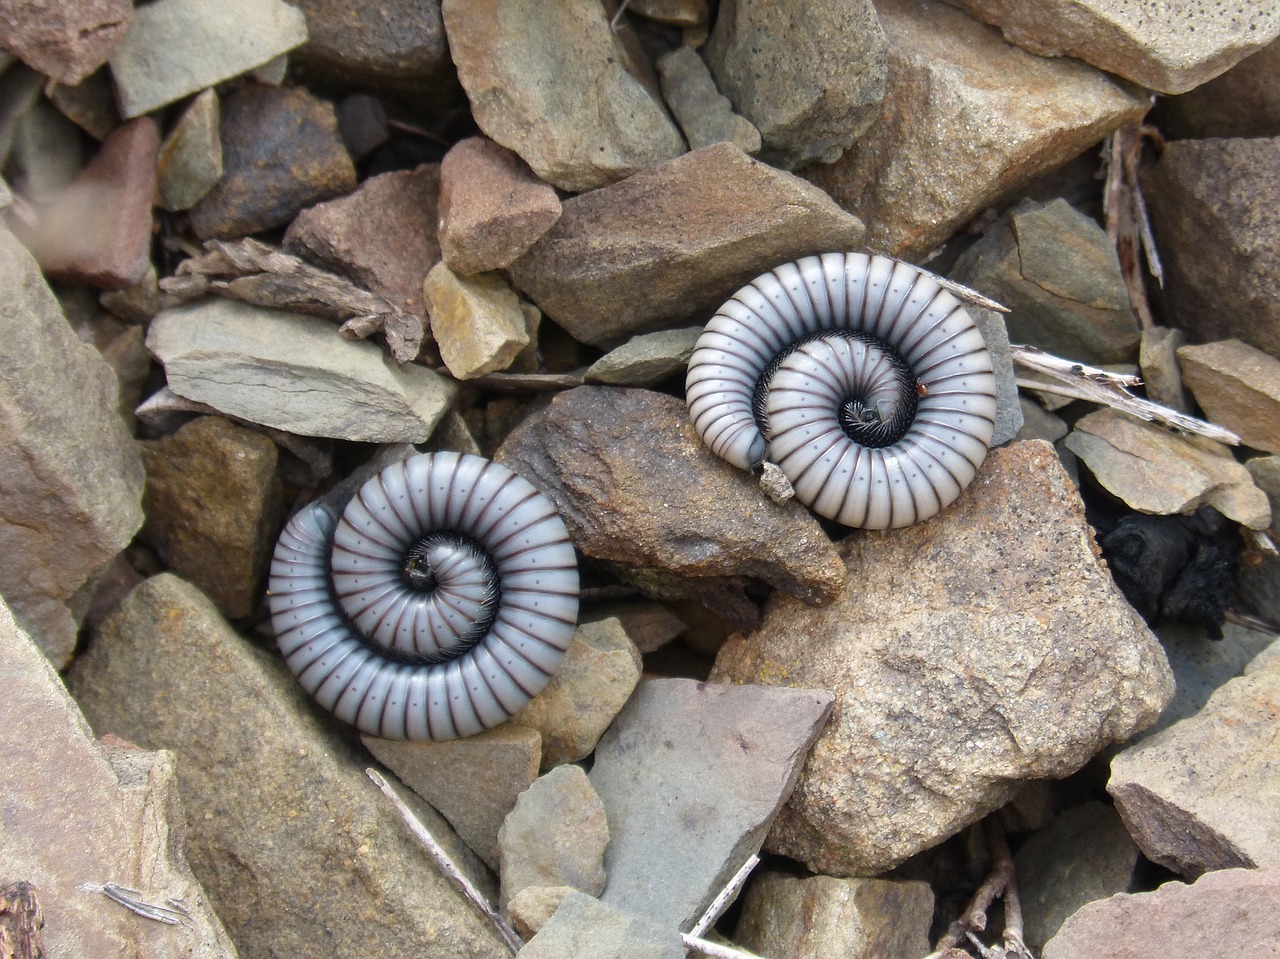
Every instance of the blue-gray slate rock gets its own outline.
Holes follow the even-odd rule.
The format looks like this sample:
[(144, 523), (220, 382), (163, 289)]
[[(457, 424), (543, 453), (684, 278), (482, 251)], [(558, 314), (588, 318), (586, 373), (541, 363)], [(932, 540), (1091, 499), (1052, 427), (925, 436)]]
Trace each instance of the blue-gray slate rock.
[(623, 910), (602, 903), (583, 893), (571, 892), (551, 917), (518, 953), (520, 959), (685, 959), (687, 951), (678, 932)]

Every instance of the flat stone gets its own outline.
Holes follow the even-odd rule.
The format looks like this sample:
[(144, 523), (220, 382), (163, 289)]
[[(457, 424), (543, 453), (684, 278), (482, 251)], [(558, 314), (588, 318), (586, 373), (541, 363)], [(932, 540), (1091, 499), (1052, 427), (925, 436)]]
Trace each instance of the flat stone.
[[(508, 958), (508, 949), (452, 883), (423, 853), (396, 811), (365, 776), (369, 758), (346, 737), (334, 735), (334, 720), (314, 705), (274, 653), (263, 652), (232, 630), (200, 591), (171, 574), (160, 574), (139, 585), (101, 627), (87, 653), (78, 657), (69, 677), (70, 686), (95, 729), (176, 753), (179, 785), (188, 814), (188, 856), (241, 955), (334, 955), (366, 957), (418, 954)], [(435, 812), (401, 789), (412, 810), (467, 874), (482, 868)]]
[(374, 756), (449, 821), (462, 840), (495, 872), (499, 869), (498, 835), (504, 819), (516, 804), (517, 799), (538, 777), (542, 739), (536, 731), (507, 723), (473, 736), (445, 742), (415, 742), (387, 740), (362, 734), (361, 740)]
[(499, 901), (504, 908), (523, 889), (537, 886), (568, 887), (596, 897), (605, 888), (604, 852), (610, 837), (602, 803), (583, 770), (576, 765), (559, 766), (537, 779), (519, 797), (498, 833), (502, 885)]
[(1249, 56), (1224, 73), (1179, 96), (1159, 98), (1155, 115), (1162, 132), (1177, 138), (1270, 137), (1280, 136), (1280, 41), (1274, 40), (1260, 51)]
[(33, 230), (22, 236), (50, 278), (108, 289), (118, 289), (140, 281), (150, 266), (151, 226), (151, 204), (155, 186), (155, 162), (160, 143), (156, 121), (144, 117), (118, 128), (102, 144), (98, 152), (71, 185), (40, 210)]
[(1185, 389), (1176, 351), (1187, 342), (1182, 330), (1164, 327), (1156, 327), (1142, 331), (1139, 347), (1139, 368), (1146, 394), (1149, 399), (1183, 413), (1192, 413), (1190, 396)]
[(875, 6), (888, 39), (889, 77), (885, 112), (834, 165), (812, 165), (801, 172), (868, 225), (867, 247), (905, 259), (921, 259), (987, 207), (1001, 204), (1037, 178), (1059, 167), (1118, 128), (1140, 120), (1148, 108), (1148, 99), (1076, 60), (1039, 58), (1003, 41), (997, 33), (962, 12), (935, 0), (880, 0)]
[(1280, 913), (1274, 907), (1280, 892), (1280, 869), (1239, 870), (1231, 869), (1207, 874), (1191, 885), (1168, 881), (1153, 892), (1116, 896), (1087, 905), (1065, 922), (1059, 933), (1045, 947), (1043, 959), (1090, 959), (1101, 955), (1122, 956), (1126, 959), (1166, 959), (1170, 956), (1210, 955), (1220, 951), (1226, 942), (1234, 959), (1261, 959), (1274, 955), (1275, 944), (1280, 934)]
[(624, 66), (626, 55), (601, 4), (593, 0), (568, 0), (549, 6), (537, 0), (515, 0), (514, 5), (493, 0), (443, 0), (442, 11), (451, 54), (477, 124), (486, 135), (520, 155), (542, 180), (570, 193), (594, 189), (685, 152), (684, 140), (662, 107)]
[(553, 916), (519, 952), (520, 959), (685, 959), (688, 952), (678, 931), (647, 920), (626, 909), (609, 906), (579, 892), (571, 892), (563, 900)]
[[(183, 850), (187, 827), (177, 790), (175, 757), (169, 752), (144, 752), (123, 742), (99, 743), (43, 651), (17, 626), (7, 606), (0, 602), (0, 681), (6, 691), (0, 706), (0, 788), (6, 798), (5, 814), (0, 820), (0, 848), (4, 848), (5, 874), (31, 882), (44, 918), (44, 955), (83, 959), (123, 959), (182, 955), (197, 959), (233, 959), (237, 955), (203, 888), (191, 872)], [(188, 917), (179, 928), (141, 920), (99, 893), (105, 880), (139, 890), (143, 898), (158, 904), (173, 896), (186, 903)], [(26, 956), (19, 942), (13, 956)], [(6, 935), (6, 952), (15, 943)]]
[(154, 264), (150, 264), (142, 279), (136, 283), (119, 290), (103, 292), (99, 297), (99, 304), (114, 316), (128, 323), (142, 325), (147, 323), (160, 311), (160, 294), (157, 275)]
[(586, 382), (613, 385), (648, 387), (660, 382), (685, 368), (703, 328), (697, 326), (637, 335), (603, 356), (587, 369), (585, 376)]
[(661, 56), (656, 63), (664, 99), (678, 122), (691, 149), (695, 150), (715, 142), (731, 142), (745, 153), (755, 154), (760, 151), (762, 143), (760, 132), (750, 121), (735, 112), (729, 100), (720, 94), (705, 62), (692, 47), (682, 46)]
[(220, 131), (220, 104), (215, 90), (209, 88), (196, 97), (184, 112), (160, 148), (157, 171), (160, 205), (173, 213), (190, 209), (210, 191), (222, 177), (224, 169)]
[(199, 0), (158, 0), (137, 8), (127, 34), (109, 59), (121, 114), (126, 118), (137, 117), (257, 67), (307, 40), (307, 26), (302, 11), (282, 0), (229, 0), (210, 5)]
[(1013, 310), (1004, 317), (1010, 337), (1016, 342), (1033, 345), (1053, 354), (1092, 364), (1128, 362), (1136, 357), (1140, 334), (1139, 322), (1131, 307), (1114, 244), (1097, 222), (1060, 199), (1047, 203), (1024, 202), (987, 229), (983, 237), (962, 253), (949, 275), (951, 279), (978, 290)]
[(288, 223), (301, 209), (318, 201), (349, 193), (356, 185), (356, 172), (338, 133), (333, 104), (314, 97), (301, 87), (280, 88), (251, 83), (236, 90), (223, 102), (221, 132), (223, 147), (224, 175), (217, 185), (190, 210), (191, 227), (201, 239), (238, 237)]
[(864, 0), (833, 6), (820, 0), (788, 0), (784, 3), (758, 4), (728, 0), (722, 2), (704, 54), (720, 89), (759, 131), (763, 139), (762, 159), (787, 170), (811, 161), (832, 162), (859, 138), (878, 117), (886, 91), (887, 39), (871, 0)]
[(51, 80), (45, 84), (45, 95), (54, 106), (94, 139), (100, 141), (104, 139), (121, 123), (108, 71), (99, 70), (74, 85), (70, 85)]
[(1207, 438), (1180, 434), (1109, 408), (1096, 411), (1078, 420), (1064, 444), (1081, 458), (1099, 484), (1134, 509), (1155, 515), (1190, 514), (1205, 505), (1212, 506), (1224, 515), (1254, 529), (1265, 529), (1271, 522), (1271, 511), (1265, 495), (1253, 483), (1246, 469), (1232, 455), (1228, 447)]
[(1256, 449), (1274, 453), (1280, 452), (1280, 360), (1238, 340), (1227, 340), (1197, 345), (1182, 346), (1177, 352), (1185, 384), (1210, 420), (1237, 433), (1245, 444)]
[(1272, 658), (1245, 676), (1232, 679), (1218, 689), (1199, 712), (1122, 751), (1112, 761), (1108, 787), (1127, 828), (1147, 858), (1189, 878), (1217, 869), (1280, 865), (1280, 741), (1276, 737), (1277, 699), (1280, 694), (1280, 659)]
[(511, 719), (512, 723), (539, 731), (542, 744), (542, 767), (548, 768), (584, 759), (591, 754), (600, 738), (630, 697), (641, 676), (641, 660), (639, 652), (617, 619), (606, 619), (601, 621), (581, 624), (575, 632), (561, 665), (546, 687)]
[(1169, 324), (1183, 329), (1193, 341), (1205, 342), (1231, 338), (1239, 339), (1274, 356), (1280, 356), (1280, 227), (1271, 212), (1280, 207), (1280, 179), (1273, 175), (1280, 158), (1280, 137), (1265, 139), (1212, 139), (1169, 142), (1158, 163), (1142, 175), (1142, 184), (1165, 274), (1163, 302)]
[(456, 274), (443, 262), (436, 265), (427, 276), (423, 290), (431, 321), (431, 329), (445, 365), (454, 376), (463, 380), (506, 369), (530, 341), (525, 318), (516, 293), (500, 273), (490, 273), (464, 277)]
[(0, 352), (0, 438), (9, 454), (0, 458), (0, 551), (8, 560), (0, 566), (0, 591), (25, 630), (35, 639), (57, 669), (65, 666), (75, 645), (78, 625), (86, 610), (95, 578), (131, 540), (142, 523), (143, 468), (131, 435), (116, 412), (117, 386), (115, 375), (94, 348), (78, 339), (28, 251), (10, 234), (0, 228), (0, 319), (6, 332)]
[(934, 910), (934, 896), (927, 882), (871, 879), (846, 879), (820, 875), (799, 877), (772, 871), (753, 876), (744, 897), (743, 913), (735, 930), (734, 944), (771, 959), (916, 959), (931, 952), (929, 932)]
[(831, 601), (843, 587), (843, 569), (829, 540), (816, 520), (797, 502), (776, 506), (760, 492), (754, 478), (723, 463), (705, 448), (693, 430), (682, 400), (645, 390), (585, 386), (557, 395), (545, 408), (529, 415), (509, 436), (494, 457), (538, 486), (555, 503), (577, 548), (591, 558), (677, 574), (683, 580), (704, 577), (755, 577), (812, 602)]
[(1046, 828), (1033, 833), (1018, 850), (1015, 860), (1024, 919), (1024, 942), (1037, 952), (1055, 935), (1065, 920), (1085, 904), (1129, 891), (1140, 855), (1114, 808), (1098, 801), (1088, 801), (1065, 811)]
[(831, 711), (832, 695), (824, 690), (714, 684), (684, 679), (648, 679), (641, 682), (632, 698), (598, 745), (589, 779), (604, 805), (611, 839), (605, 853), (606, 886), (600, 901), (641, 915), (670, 929), (688, 930), (749, 857), (757, 852), (779, 808), (795, 786), (804, 759)]
[[(1154, 721), (1173, 693), (1172, 675), (1159, 644), (1120, 593), (1097, 552), (1079, 496), (1049, 445), (1033, 440), (992, 450), (965, 493), (948, 509), (922, 525), (848, 537), (837, 546), (848, 570), (848, 586), (834, 605), (818, 611), (778, 593), (766, 604), (763, 624), (753, 635), (732, 635), (718, 654), (712, 679), (832, 688), (838, 698), (833, 719), (816, 744), (795, 792), (776, 822), (765, 847), (829, 875), (878, 875), (1001, 807), (1028, 781), (1069, 776), (1109, 743), (1122, 741)], [(892, 815), (867, 816), (868, 809), (893, 810)]]
[(466, 275), (506, 268), (552, 227), (561, 215), (561, 203), (554, 189), (540, 180), (516, 153), (484, 137), (470, 137), (455, 143), (442, 160), (438, 237), (444, 260), (455, 273)]
[(1010, 348), (1009, 336), (1005, 315), (995, 311), (969, 304), (966, 308), (981, 333), (990, 356), (996, 384), (996, 417), (990, 447), (1002, 445), (1015, 437), (1022, 426), (1023, 420), (1018, 383)]
[(47, 0), (13, 0), (6, 4), (0, 19), (0, 48), (15, 54), (34, 69), (61, 83), (76, 85), (101, 66), (124, 39), (134, 13), (132, 3), (127, 0), (84, 0), (69, 6)]
[(995, 0), (951, 0), (977, 17), (1000, 28), (1007, 40), (1037, 55), (1074, 57), (1154, 91), (1171, 94), (1183, 93), (1215, 77), (1274, 40), (1280, 32), (1280, 10), (1266, 0), (1241, 0), (1209, 6), (1184, 0), (1156, 8), (1140, 3), (1115, 3), (1108, 0), (1055, 0), (1032, 7)]
[(449, 381), (423, 366), (396, 367), (372, 342), (345, 340), (329, 322), (215, 296), (160, 312), (150, 325), (146, 345), (165, 367), (169, 387), (179, 396), (209, 405), (227, 415), (293, 433), (367, 442), (423, 442), (451, 404), (457, 388)]
[(169, 569), (201, 588), (227, 617), (247, 618), (258, 605), (275, 537), (284, 518), (282, 485), (276, 474), (278, 454), (270, 438), (219, 417), (198, 417), (168, 436), (141, 443), (147, 482), (143, 503), (147, 519), (143, 535)]
[(802, 180), (753, 160), (729, 143), (711, 145), (630, 177), (621, 183), (565, 201), (559, 222), (510, 268), (514, 284), (533, 299), (546, 314), (578, 340), (601, 348), (617, 345), (629, 335), (704, 320), (745, 282), (781, 263), (814, 253), (860, 248), (864, 233), (861, 222), (840, 210), (826, 195)]

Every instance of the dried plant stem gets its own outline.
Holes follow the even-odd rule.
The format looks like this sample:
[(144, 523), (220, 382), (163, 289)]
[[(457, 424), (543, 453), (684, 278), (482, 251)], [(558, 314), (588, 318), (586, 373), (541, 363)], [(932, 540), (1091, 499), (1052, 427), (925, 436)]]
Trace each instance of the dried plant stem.
[(751, 872), (759, 862), (759, 856), (753, 853), (710, 904), (689, 933), (692, 937), (701, 937), (724, 912), (736, 898)]
[[(942, 956), (955, 949), (966, 939), (970, 940), (987, 959), (1033, 959), (1023, 940), (1023, 923), (1014, 864), (1003, 830), (994, 816), (988, 816), (983, 822), (984, 835), (991, 858), (990, 873), (974, 894), (963, 914), (953, 922), (937, 944), (930, 958)], [(1003, 898), (1005, 913), (1005, 926), (1000, 947), (985, 947), (975, 934), (987, 930), (988, 911), (996, 898)]]
[(1115, 246), (1131, 304), (1143, 328), (1150, 329), (1156, 325), (1149, 306), (1139, 254), (1145, 253), (1147, 269), (1163, 286), (1163, 273), (1152, 232), (1138, 175), (1138, 167), (1145, 140), (1161, 143), (1160, 135), (1153, 127), (1135, 124), (1117, 131), (1110, 137), (1105, 155), (1107, 176), (1103, 200), (1108, 235)]
[(171, 897), (166, 900), (166, 906), (146, 901), (140, 892), (111, 882), (107, 882), (96, 889), (111, 900), (142, 917), (166, 924), (172, 925), (183, 924), (190, 918), (190, 914), (183, 900)]
[(717, 959), (762, 959), (756, 954), (739, 948), (718, 943), (689, 934), (682, 934), (682, 939), (686, 947)]

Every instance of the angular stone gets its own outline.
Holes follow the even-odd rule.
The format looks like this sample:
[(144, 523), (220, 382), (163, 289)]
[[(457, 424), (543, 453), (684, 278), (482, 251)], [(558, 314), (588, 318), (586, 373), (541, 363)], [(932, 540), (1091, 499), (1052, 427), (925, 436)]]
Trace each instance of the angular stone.
[(73, 182), (40, 211), (32, 232), (23, 231), (23, 238), (50, 278), (116, 290), (142, 280), (150, 264), (151, 204), (155, 186), (155, 162), (160, 143), (158, 127), (151, 118), (141, 118), (117, 129), (104, 142), (96, 155)]
[(862, 0), (833, 6), (821, 0), (793, 0), (763, 4), (739, 0), (727, 0), (721, 4), (705, 50), (706, 59), (720, 89), (760, 132), (763, 139), (762, 159), (787, 170), (811, 161), (833, 162), (878, 118), (886, 91), (887, 41), (871, 0)]
[(641, 659), (637, 649), (616, 618), (583, 624), (576, 630), (561, 665), (546, 687), (511, 719), (511, 723), (537, 730), (541, 736), (543, 769), (584, 759), (591, 754), (600, 738), (630, 697), (641, 676)]
[[(425, 856), (396, 812), (364, 775), (368, 757), (334, 732), (333, 720), (313, 705), (276, 655), (263, 652), (230, 629), (204, 595), (172, 574), (161, 574), (138, 586), (101, 628), (88, 652), (76, 660), (69, 681), (88, 719), (98, 731), (124, 736), (149, 748), (171, 749), (177, 756), (178, 779), (189, 820), (188, 856), (242, 956), (325, 954), (356, 958), (407, 955), (510, 957), (507, 948), (457, 889)], [(411, 809), (465, 871), (481, 868), (440, 817), (409, 794)]]
[(77, 84), (101, 66), (124, 39), (133, 15), (133, 4), (127, 0), (85, 0), (72, 4), (46, 0), (9, 0), (0, 16), (0, 48), (15, 54), (34, 69), (63, 84)]
[(604, 806), (611, 837), (604, 857), (608, 881), (600, 901), (641, 915), (670, 929), (688, 930), (749, 857), (757, 852), (778, 810), (794, 787), (804, 759), (831, 711), (832, 694), (820, 689), (722, 685), (683, 679), (650, 679), (644, 680), (597, 748), (590, 778)]
[(1160, 327), (1142, 330), (1139, 348), (1139, 368), (1146, 394), (1149, 399), (1183, 413), (1191, 413), (1190, 396), (1185, 389), (1176, 351), (1187, 342), (1182, 330)]
[(517, 295), (501, 274), (493, 273), (463, 277), (456, 274), (444, 263), (438, 263), (427, 276), (423, 290), (431, 320), (431, 329), (446, 367), (458, 379), (468, 379), (507, 368), (530, 341), (525, 318)]
[(752, 952), (773, 959), (916, 959), (931, 952), (929, 935), (935, 899), (927, 882), (871, 879), (844, 879), (827, 876), (798, 877), (771, 871), (753, 877), (744, 896), (743, 912), (734, 933), (734, 943)]
[(864, 232), (861, 222), (837, 208), (825, 194), (799, 179), (753, 160), (733, 146), (724, 142), (702, 148), (606, 188), (565, 201), (561, 220), (511, 267), (513, 283), (532, 298), (546, 314), (581, 342), (602, 347), (615, 346), (629, 335), (702, 320), (747, 281), (781, 263), (809, 254), (860, 248)]
[(568, 886), (527, 886), (519, 892), (507, 902), (506, 907), (513, 927), (526, 940), (532, 938), (542, 926), (546, 924), (567, 896), (577, 891)]
[(559, 766), (537, 779), (518, 798), (498, 833), (501, 880), (500, 904), (504, 908), (523, 889), (536, 886), (565, 886), (597, 897), (606, 885), (603, 857), (610, 836), (604, 809), (585, 772), (578, 765)]
[(637, 600), (624, 600), (600, 604), (594, 604), (580, 613), (580, 623), (599, 622), (611, 618), (616, 619), (623, 630), (641, 654), (655, 651), (683, 634), (687, 627), (685, 621), (670, 607), (662, 603), (641, 599)]
[(1245, 444), (1256, 449), (1274, 453), (1280, 452), (1280, 360), (1238, 340), (1227, 340), (1197, 345), (1182, 346), (1177, 352), (1185, 384), (1210, 420), (1237, 433)]
[(1009, 335), (1004, 314), (970, 304), (967, 309), (981, 333), (990, 356), (996, 383), (996, 418), (992, 436), (989, 446), (994, 447), (1006, 443), (1018, 433), (1023, 423), (1021, 406), (1019, 400), (1019, 390), (1010, 348)]
[(276, 473), (278, 456), (275, 444), (263, 434), (236, 425), (221, 417), (199, 417), (168, 436), (141, 444), (147, 481), (143, 504), (147, 519), (143, 535), (169, 569), (201, 588), (226, 616), (238, 619), (251, 615), (258, 603), (275, 537), (283, 520), (283, 491)]
[(830, 601), (843, 586), (843, 570), (833, 547), (817, 521), (799, 504), (772, 505), (751, 476), (720, 462), (695, 435), (682, 400), (644, 390), (603, 387), (582, 387), (557, 395), (547, 407), (528, 416), (503, 444), (495, 458), (533, 482), (555, 503), (577, 548), (589, 557), (632, 566), (674, 572), (682, 578), (752, 576), (813, 602)]
[(142, 523), (143, 468), (131, 436), (116, 412), (117, 386), (114, 374), (94, 348), (76, 337), (30, 255), (12, 235), (0, 228), (0, 323), (6, 331), (0, 350), (0, 439), (8, 454), (0, 459), (0, 551), (7, 559), (0, 567), (0, 590), (17, 618), (58, 669), (65, 666), (75, 645), (78, 623), (84, 614), (94, 579), (126, 545)]
[(627, 11), (660, 22), (683, 27), (695, 27), (706, 23), (709, 18), (708, 0), (632, 0), (628, 3)]
[(1044, 204), (1025, 201), (986, 230), (982, 238), (962, 253), (949, 275), (951, 279), (978, 290), (1013, 310), (1004, 317), (1010, 337), (1016, 342), (1033, 345), (1054, 354), (1091, 364), (1127, 362), (1135, 358), (1140, 334), (1139, 323), (1131, 308), (1114, 244), (1096, 222), (1060, 199)]
[(1024, 420), (1023, 426), (1018, 431), (1014, 438), (1020, 440), (1039, 439), (1054, 443), (1064, 438), (1069, 432), (1069, 428), (1064, 420), (1046, 410), (1036, 401), (1023, 396), (1019, 401)]
[(1101, 409), (1081, 418), (1065, 441), (1067, 448), (1077, 454), (1104, 488), (1138, 511), (1155, 515), (1191, 514), (1204, 505), (1212, 506), (1224, 515), (1256, 530), (1269, 526), (1272, 514), (1265, 496), (1253, 483), (1246, 469), (1232, 455), (1228, 447), (1207, 438), (1179, 434), (1112, 409)]
[(734, 112), (731, 102), (720, 94), (705, 62), (691, 47), (681, 46), (659, 58), (656, 64), (660, 77), (663, 97), (678, 122), (691, 149), (695, 150), (715, 142), (730, 142), (747, 154), (757, 154), (762, 144), (760, 133), (750, 121)]
[(174, 213), (189, 209), (206, 196), (222, 177), (224, 168), (220, 132), (220, 107), (216, 91), (208, 89), (195, 98), (179, 119), (161, 147), (157, 167), (160, 206)]
[(520, 959), (685, 959), (688, 952), (678, 931), (647, 920), (622, 907), (616, 908), (602, 903), (580, 892), (571, 892), (566, 896), (553, 916), (520, 951)]
[[(960, 500), (925, 524), (847, 537), (838, 547), (849, 573), (845, 594), (831, 607), (816, 611), (778, 593), (767, 603), (763, 624), (753, 635), (732, 635), (717, 657), (712, 679), (828, 687), (837, 695), (836, 717), (819, 739), (794, 794), (775, 824), (766, 847), (830, 875), (878, 875), (1007, 803), (1024, 781), (1068, 776), (1109, 743), (1122, 741), (1154, 721), (1173, 693), (1172, 675), (1159, 644), (1122, 596), (1100, 559), (1078, 494), (1048, 444), (1034, 441), (993, 449)], [(867, 809), (893, 810), (893, 815), (867, 816)]]
[(160, 308), (160, 294), (155, 266), (151, 264), (141, 280), (134, 284), (117, 291), (107, 291), (99, 296), (99, 304), (114, 316), (128, 323), (144, 325), (158, 313)]
[(517, 154), (484, 137), (470, 137), (456, 143), (443, 158), (440, 175), (439, 242), (445, 262), (458, 274), (468, 275), (506, 268), (554, 225), (561, 215), (561, 203), (553, 188), (539, 180)]
[(449, 381), (423, 366), (395, 367), (375, 343), (345, 340), (329, 322), (215, 296), (161, 312), (150, 325), (146, 345), (165, 367), (169, 387), (179, 396), (209, 405), (223, 413), (255, 423), (308, 436), (322, 436), (366, 442), (423, 442), (451, 404), (457, 388)]
[(1002, 41), (995, 31), (937, 0), (878, 0), (877, 11), (889, 42), (889, 80), (884, 113), (835, 164), (809, 166), (802, 173), (867, 224), (867, 246), (906, 259), (921, 259), (985, 208), (998, 204), (1118, 128), (1141, 119), (1149, 106), (1146, 98), (1076, 60), (1039, 58)]
[(332, 104), (314, 97), (301, 87), (279, 88), (249, 83), (230, 95), (223, 104), (221, 129), (224, 175), (217, 185), (189, 211), (192, 228), (200, 238), (234, 238), (285, 224), (307, 205), (352, 191), (356, 184), (356, 172), (337, 131), (336, 116)]
[(96, 140), (101, 141), (121, 123), (108, 71), (100, 69), (73, 86), (50, 80), (45, 86), (45, 95), (63, 114)]
[(1224, 73), (1180, 96), (1159, 98), (1155, 115), (1157, 124), (1164, 133), (1177, 138), (1280, 137), (1280, 40), (1274, 40), (1259, 52), (1252, 54)]
[(1280, 137), (1265, 139), (1215, 139), (1169, 142), (1156, 165), (1142, 176), (1142, 183), (1165, 274), (1163, 302), (1169, 324), (1183, 329), (1194, 342), (1236, 338), (1275, 356), (1280, 356), (1280, 225), (1271, 213), (1280, 207), (1280, 180), (1274, 173), (1280, 158)]
[(185, 901), (189, 915), (182, 927), (182, 954), (193, 959), (234, 959), (236, 952), (198, 881), (192, 874), (183, 850), (187, 828), (177, 791), (175, 758), (170, 752), (144, 752), (122, 742), (99, 743), (49, 661), (15, 622), (8, 608), (0, 601), (0, 680), (6, 693), (0, 700), (0, 786), (7, 806), (0, 823), (5, 875), (32, 882), (44, 918), (45, 955), (82, 959), (154, 959), (174, 955), (173, 929), (158, 922), (143, 922), (99, 893), (105, 880), (140, 891), (144, 899), (159, 903), (172, 896)]
[(122, 115), (127, 118), (139, 116), (257, 67), (307, 40), (306, 20), (300, 10), (282, 0), (225, 0), (214, 5), (197, 0), (158, 0), (138, 8), (125, 38), (110, 56), (111, 71)]
[(1108, 788), (1131, 834), (1147, 858), (1191, 879), (1204, 872), (1235, 867), (1280, 866), (1280, 739), (1276, 737), (1277, 699), (1280, 695), (1280, 659), (1272, 658), (1248, 674), (1231, 680), (1217, 690), (1199, 712), (1122, 751), (1113, 760)]
[(1280, 869), (1239, 870), (1231, 869), (1207, 874), (1192, 885), (1169, 881), (1153, 892), (1116, 896), (1087, 905), (1066, 921), (1058, 934), (1045, 947), (1042, 959), (1093, 959), (1102, 955), (1135, 959), (1167, 959), (1171, 956), (1215, 955), (1227, 944), (1233, 959), (1266, 959), (1274, 954), (1275, 944), (1280, 935), (1280, 912), (1274, 908), (1280, 893)]
[(496, 873), (499, 867), (498, 835), (504, 819), (516, 804), (517, 798), (537, 779), (542, 740), (536, 731), (512, 724), (504, 724), (472, 737), (442, 742), (395, 741), (364, 735), (360, 739), (376, 758), (448, 820), (463, 841)]
[(660, 105), (624, 67), (625, 54), (602, 5), (594, 0), (568, 0), (549, 6), (537, 0), (443, 0), (442, 9), (451, 54), (478, 125), (489, 137), (519, 154), (542, 180), (570, 193), (591, 190), (678, 155), (685, 150), (684, 141)]
[(1274, 40), (1280, 32), (1280, 10), (1267, 0), (1242, 0), (1210, 6), (1186, 0), (1155, 8), (1139, 3), (1115, 3), (1108, 0), (1056, 0), (1033, 4), (994, 0), (949, 0), (977, 17), (1000, 28), (1007, 40), (1037, 55), (1074, 57), (1152, 90), (1172, 94), (1183, 93), (1215, 77)]
[(586, 382), (613, 385), (648, 387), (658, 383), (685, 368), (703, 328), (697, 326), (638, 335), (603, 356), (587, 369), (585, 376)]

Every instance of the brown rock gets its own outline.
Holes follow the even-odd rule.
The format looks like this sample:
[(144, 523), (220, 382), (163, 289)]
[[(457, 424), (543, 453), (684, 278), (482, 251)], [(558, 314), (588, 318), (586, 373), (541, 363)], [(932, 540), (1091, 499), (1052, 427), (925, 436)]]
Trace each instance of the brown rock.
[(454, 145), (445, 156), (440, 169), (439, 242), (445, 262), (458, 274), (467, 275), (506, 268), (550, 228), (561, 216), (561, 205), (554, 188), (539, 180), (517, 154), (484, 137), (470, 137)]
[(723, 142), (702, 148), (608, 187), (565, 201), (562, 219), (511, 267), (513, 281), (550, 317), (581, 342), (603, 347), (615, 345), (629, 335), (703, 320), (745, 282), (781, 263), (809, 254), (859, 248), (863, 235), (862, 223), (838, 209), (823, 193), (797, 178), (751, 159), (734, 146)]
[(889, 42), (889, 78), (884, 110), (878, 120), (836, 164), (808, 166), (802, 173), (866, 223), (870, 248), (910, 259), (923, 257), (986, 207), (1000, 203), (1043, 174), (1058, 167), (1117, 128), (1142, 118), (1148, 101), (1079, 61), (1036, 57), (1002, 41), (997, 32), (936, 0), (880, 0), (876, 8)]
[(512, 924), (520, 935), (527, 940), (533, 937), (554, 914), (565, 898), (576, 890), (568, 886), (527, 886), (519, 892), (507, 902), (507, 908)]
[(719, 93), (704, 60), (690, 46), (681, 46), (659, 57), (657, 64), (663, 97), (679, 124), (691, 149), (695, 150), (715, 142), (730, 142), (748, 154), (758, 154), (762, 143), (760, 133), (750, 121), (734, 112), (730, 101)]
[(627, 7), (627, 11), (661, 22), (679, 26), (696, 26), (706, 23), (709, 17), (709, 13), (707, 0), (631, 0)]
[[(1049, 444), (1033, 441), (992, 450), (974, 481), (954, 505), (928, 522), (904, 529), (851, 535), (837, 547), (849, 573), (844, 595), (827, 609), (814, 610), (780, 594), (770, 599), (759, 631), (732, 636), (718, 655), (712, 679), (828, 688), (838, 695), (832, 720), (815, 745), (796, 790), (772, 830), (765, 848), (800, 860), (817, 872), (842, 875), (877, 875), (1007, 803), (1022, 781), (1070, 775), (1104, 747), (1152, 723), (1173, 694), (1172, 676), (1159, 644), (1119, 592), (1097, 551), (1078, 495)], [(868, 809), (891, 810), (892, 814), (867, 816)]]
[(1139, 368), (1147, 398), (1183, 413), (1192, 413), (1191, 398), (1185, 388), (1177, 356), (1177, 350), (1186, 343), (1186, 336), (1181, 330), (1164, 327), (1156, 327), (1143, 330), (1139, 348)]
[(133, 4), (127, 0), (84, 0), (71, 4), (55, 0), (8, 0), (0, 14), (0, 48), (15, 54), (31, 67), (61, 83), (75, 85), (88, 76), (104, 63), (126, 34), (133, 14)]
[(1177, 350), (1185, 384), (1209, 419), (1237, 433), (1245, 444), (1256, 449), (1274, 453), (1280, 452), (1280, 360), (1237, 340), (1227, 340), (1199, 345), (1183, 346)]
[(423, 290), (431, 321), (431, 329), (446, 367), (457, 379), (467, 379), (506, 369), (530, 343), (527, 321), (517, 295), (500, 273), (490, 273), (464, 277), (456, 275), (445, 262), (436, 265), (427, 276)]
[(1180, 96), (1159, 98), (1155, 112), (1156, 123), (1165, 134), (1179, 138), (1250, 137), (1280, 137), (1280, 40), (1274, 40), (1259, 52), (1252, 54), (1221, 75)]

